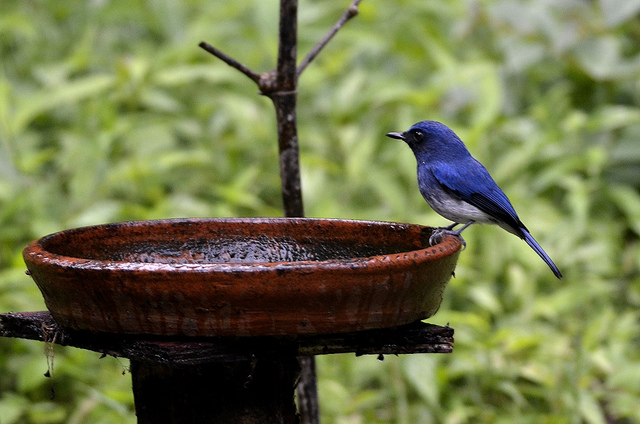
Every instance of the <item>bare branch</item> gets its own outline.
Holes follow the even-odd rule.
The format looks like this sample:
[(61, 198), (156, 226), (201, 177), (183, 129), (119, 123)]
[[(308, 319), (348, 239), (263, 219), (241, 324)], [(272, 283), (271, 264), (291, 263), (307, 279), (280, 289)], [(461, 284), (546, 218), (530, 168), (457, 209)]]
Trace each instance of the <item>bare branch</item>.
[(358, 14), (358, 5), (363, 0), (353, 0), (351, 4), (332, 28), (311, 50), (297, 67), (297, 76), (299, 77), (304, 70), (315, 58), (325, 46), (346, 23), (347, 22)]
[(213, 55), (223, 61), (230, 66), (236, 69), (244, 74), (255, 82), (255, 83), (260, 84), (261, 75), (257, 73), (243, 64), (234, 59), (218, 49), (203, 41), (199, 43), (199, 47), (200, 47)]

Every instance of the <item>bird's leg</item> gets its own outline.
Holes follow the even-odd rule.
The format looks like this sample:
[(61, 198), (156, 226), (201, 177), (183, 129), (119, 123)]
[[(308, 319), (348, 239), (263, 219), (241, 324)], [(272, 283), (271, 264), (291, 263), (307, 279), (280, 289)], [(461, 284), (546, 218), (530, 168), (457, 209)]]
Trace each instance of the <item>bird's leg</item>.
[(474, 223), (476, 222), (472, 220), (468, 222), (462, 227), (458, 230), (454, 231), (454, 233), (457, 233), (459, 235), (465, 229)]
[(462, 243), (463, 249), (466, 248), (466, 242), (460, 233), (476, 221), (471, 220), (465, 224), (458, 230), (453, 230), (454, 227), (460, 223), (454, 223), (447, 227), (443, 228), (439, 228), (435, 230), (432, 234), (429, 239), (429, 244), (433, 245), (439, 242), (443, 235), (448, 234), (454, 235), (460, 238)]

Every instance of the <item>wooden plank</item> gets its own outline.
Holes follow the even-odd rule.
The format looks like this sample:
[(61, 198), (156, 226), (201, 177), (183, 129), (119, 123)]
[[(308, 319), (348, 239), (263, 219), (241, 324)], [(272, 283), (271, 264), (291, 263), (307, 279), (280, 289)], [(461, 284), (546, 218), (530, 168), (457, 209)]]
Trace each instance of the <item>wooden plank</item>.
[(96, 333), (61, 328), (53, 319), (50, 312), (0, 313), (0, 336), (29, 339), (86, 349), (117, 357), (168, 364), (190, 364), (234, 360), (249, 360), (256, 356), (275, 355), (306, 356), (352, 352), (358, 355), (372, 354), (377, 355), (429, 353), (450, 353), (453, 348), (453, 328), (420, 322), (389, 329), (368, 330), (357, 332), (303, 336), (242, 338), (238, 337), (182, 338), (106, 333)]

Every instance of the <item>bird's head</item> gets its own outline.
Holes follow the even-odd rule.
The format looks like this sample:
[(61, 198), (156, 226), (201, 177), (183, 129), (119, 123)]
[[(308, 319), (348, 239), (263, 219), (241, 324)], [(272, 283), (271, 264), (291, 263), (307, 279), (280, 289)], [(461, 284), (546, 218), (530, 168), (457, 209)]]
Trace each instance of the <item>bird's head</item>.
[(398, 139), (405, 141), (417, 156), (423, 154), (436, 154), (441, 151), (450, 154), (460, 153), (463, 154), (467, 151), (465, 146), (456, 134), (448, 126), (436, 121), (422, 121), (415, 124), (408, 130), (402, 133), (396, 132), (390, 132), (385, 135), (388, 137)]

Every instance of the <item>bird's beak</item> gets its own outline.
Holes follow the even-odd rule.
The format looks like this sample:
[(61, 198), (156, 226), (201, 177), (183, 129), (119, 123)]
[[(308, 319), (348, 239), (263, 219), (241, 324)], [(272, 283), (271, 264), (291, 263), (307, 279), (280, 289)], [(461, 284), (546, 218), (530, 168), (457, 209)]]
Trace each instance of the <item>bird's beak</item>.
[(406, 140), (404, 134), (402, 133), (394, 132), (390, 132), (386, 134), (386, 136), (391, 138), (403, 140), (403, 141)]

